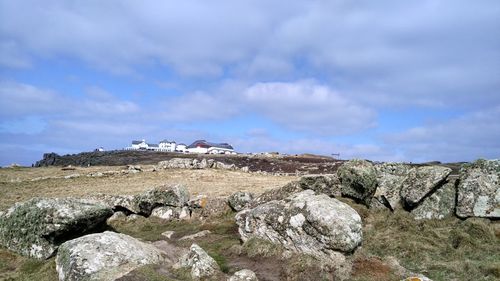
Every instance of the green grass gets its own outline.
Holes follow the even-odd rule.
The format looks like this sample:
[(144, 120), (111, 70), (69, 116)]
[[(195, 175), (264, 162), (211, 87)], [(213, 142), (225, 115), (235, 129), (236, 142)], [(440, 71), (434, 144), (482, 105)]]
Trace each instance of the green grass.
[(41, 261), (20, 256), (3, 248), (0, 248), (0, 280), (13, 281), (30, 281), (34, 280), (39, 281), (51, 281), (58, 280), (57, 273), (55, 267), (55, 259), (53, 258), (46, 261)]

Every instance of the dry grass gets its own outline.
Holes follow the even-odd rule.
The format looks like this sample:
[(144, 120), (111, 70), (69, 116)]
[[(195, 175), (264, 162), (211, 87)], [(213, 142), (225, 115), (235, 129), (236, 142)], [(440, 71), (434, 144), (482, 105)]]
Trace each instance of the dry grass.
[[(204, 194), (211, 197), (226, 196), (238, 191), (247, 191), (259, 194), (266, 190), (279, 187), (297, 178), (292, 176), (274, 176), (240, 172), (209, 169), (203, 170), (162, 170), (155, 172), (143, 172), (135, 174), (123, 174), (101, 177), (87, 177), (86, 175), (94, 172), (119, 171), (125, 167), (99, 167), (79, 168), (69, 171), (64, 171), (57, 167), (31, 168), (12, 168), (0, 169), (0, 210), (6, 209), (14, 203), (27, 200), (33, 197), (65, 197), (69, 196), (78, 197), (97, 193), (116, 194), (138, 194), (149, 188), (167, 183), (182, 183), (189, 189), (192, 195)], [(70, 179), (59, 178), (31, 181), (31, 179), (42, 177), (62, 177), (77, 173), (83, 176)], [(143, 166), (144, 170), (151, 169), (153, 166)]]

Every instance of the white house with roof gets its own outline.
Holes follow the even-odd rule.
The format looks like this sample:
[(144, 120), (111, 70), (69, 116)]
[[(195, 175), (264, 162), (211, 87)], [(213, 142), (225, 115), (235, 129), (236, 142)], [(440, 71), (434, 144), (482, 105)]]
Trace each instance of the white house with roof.
[(131, 147), (129, 147), (129, 149), (134, 150), (146, 150), (148, 149), (148, 145), (144, 139), (140, 141), (133, 140), (132, 143)]
[(176, 151), (176, 146), (177, 146), (175, 141), (170, 141), (165, 139), (165, 140), (160, 141), (159, 145), (159, 150), (161, 151), (165, 151), (172, 152)]
[(209, 142), (205, 140), (197, 140), (187, 147), (187, 151), (191, 153), (217, 154), (236, 154), (233, 147), (227, 143), (215, 143)]
[(183, 143), (180, 143), (176, 145), (175, 151), (178, 152), (187, 152), (187, 145)]

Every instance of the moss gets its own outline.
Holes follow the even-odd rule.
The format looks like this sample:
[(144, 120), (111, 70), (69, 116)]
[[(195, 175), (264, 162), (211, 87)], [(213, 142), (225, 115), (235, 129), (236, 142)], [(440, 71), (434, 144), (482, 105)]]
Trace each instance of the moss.
[(256, 257), (260, 256), (265, 257), (280, 257), (285, 250), (280, 245), (274, 244), (266, 240), (261, 239), (257, 238), (251, 238), (245, 242), (243, 246), (242, 252), (250, 257)]

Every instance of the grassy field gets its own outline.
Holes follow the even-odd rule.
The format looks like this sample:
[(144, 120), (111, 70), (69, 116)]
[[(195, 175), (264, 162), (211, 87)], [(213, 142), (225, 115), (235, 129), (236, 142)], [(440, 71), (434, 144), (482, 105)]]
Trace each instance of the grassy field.
[[(80, 168), (74, 170), (63, 170), (58, 167), (30, 168), (0, 168), (0, 210), (6, 209), (16, 202), (24, 201), (34, 197), (80, 197), (97, 193), (116, 194), (138, 194), (150, 188), (167, 183), (183, 183), (193, 195), (203, 194), (212, 197), (227, 196), (237, 191), (249, 191), (257, 194), (269, 189), (279, 187), (297, 178), (292, 176), (272, 176), (241, 172), (210, 169), (202, 170), (191, 170), (173, 169), (150, 172), (153, 166), (142, 166), (145, 172), (133, 174), (120, 174), (101, 177), (86, 177), (91, 173), (111, 171), (120, 171), (126, 167), (112, 166)], [(65, 179), (64, 176), (80, 173), (80, 177)], [(38, 180), (44, 177), (50, 178)]]

